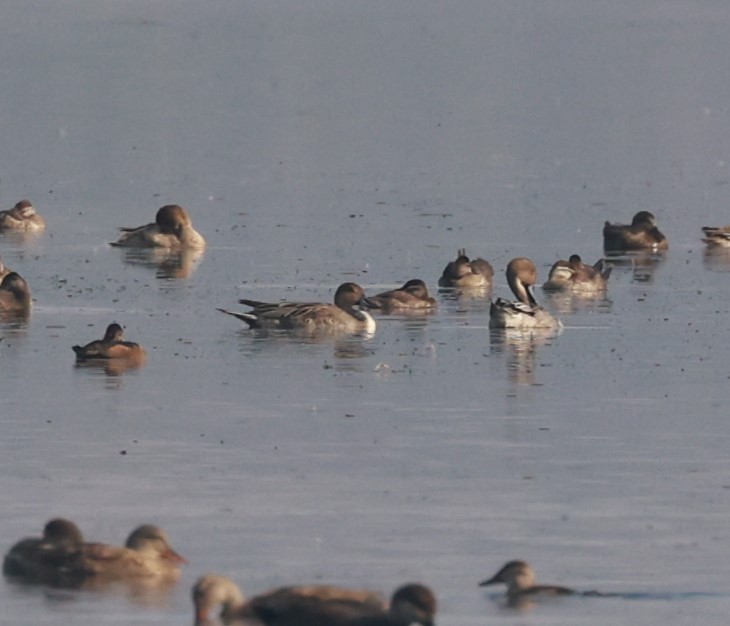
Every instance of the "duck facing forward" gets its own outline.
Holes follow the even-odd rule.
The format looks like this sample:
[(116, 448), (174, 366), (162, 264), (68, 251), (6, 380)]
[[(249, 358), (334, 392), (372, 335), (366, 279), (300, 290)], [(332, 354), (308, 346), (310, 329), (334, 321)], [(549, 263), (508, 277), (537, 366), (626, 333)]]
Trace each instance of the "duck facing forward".
[(444, 270), (439, 280), (439, 286), (443, 288), (483, 288), (491, 286), (493, 277), (493, 270), (491, 265), (485, 260), (481, 258), (470, 260), (466, 253), (465, 249), (459, 249), (455, 260), (448, 263)]
[(511, 607), (522, 607), (540, 597), (547, 597), (575, 595), (576, 591), (566, 587), (547, 585), (535, 585), (535, 573), (527, 562), (519, 560), (507, 562), (494, 576), (479, 583), (479, 586), (488, 586), (503, 583), (507, 585), (507, 604)]
[(225, 623), (237, 620), (249, 620), (266, 625), (287, 626), (408, 626), (414, 623), (431, 626), (436, 609), (436, 600), (431, 591), (422, 585), (410, 584), (399, 588), (393, 596), (389, 608), (385, 607), (381, 594), (373, 592), (322, 585), (283, 587), (264, 593), (246, 601), (239, 587), (231, 580), (223, 576), (209, 574), (200, 578), (193, 587), (192, 594), (197, 623), (203, 623), (215, 607), (221, 606), (220, 618)]
[(650, 211), (641, 211), (636, 213), (630, 225), (618, 224), (612, 224), (606, 221), (603, 230), (604, 250), (608, 252), (617, 252), (643, 250), (647, 250), (656, 252), (668, 249), (668, 241), (658, 228), (656, 218)]
[(365, 308), (377, 308), (377, 304), (366, 297), (362, 288), (354, 283), (344, 283), (338, 287), (334, 297), (334, 304), (320, 303), (301, 303), (293, 302), (269, 303), (245, 299), (238, 302), (252, 308), (251, 312), (233, 312), (223, 309), (217, 310), (242, 320), (251, 328), (266, 328), (273, 329), (302, 330), (311, 332), (324, 331), (361, 332), (373, 334), (377, 325)]
[(0, 231), (5, 230), (35, 232), (45, 229), (45, 221), (35, 210), (31, 202), (27, 200), (20, 200), (12, 209), (4, 211), (0, 211)]
[(10, 272), (3, 277), (0, 283), (0, 312), (27, 313), (31, 307), (31, 297), (29, 288), (27, 282), (18, 274), (14, 272)]
[(495, 329), (551, 329), (556, 330), (561, 327), (560, 321), (553, 316), (536, 302), (531, 290), (537, 279), (537, 269), (531, 260), (520, 256), (510, 261), (506, 269), (507, 282), (516, 298), (514, 302), (499, 298), (490, 304), (490, 318), (489, 327)]
[(421, 279), (413, 279), (408, 281), (400, 288), (380, 293), (369, 298), (370, 301), (378, 305), (379, 309), (386, 313), (412, 311), (422, 311), (436, 309), (437, 303), (435, 299), (429, 295), (426, 284)]
[(160, 208), (157, 212), (154, 223), (135, 228), (121, 228), (122, 233), (118, 240), (109, 244), (118, 247), (147, 248), (162, 248), (172, 250), (203, 250), (206, 245), (204, 238), (193, 228), (191, 219), (184, 208), (178, 205), (167, 205)]
[(112, 359), (143, 360), (146, 354), (143, 348), (137, 343), (126, 341), (124, 339), (122, 327), (116, 323), (112, 323), (107, 328), (103, 339), (93, 341), (83, 346), (76, 345), (72, 347), (78, 361), (97, 359), (101, 360)]
[(607, 286), (607, 280), (611, 272), (611, 267), (607, 267), (604, 259), (600, 259), (592, 266), (583, 263), (579, 255), (570, 255), (569, 261), (561, 260), (557, 261), (551, 268), (548, 279), (543, 285), (543, 289), (547, 291), (570, 291), (586, 293), (594, 293), (606, 291)]
[(7, 577), (28, 584), (44, 584), (54, 586), (65, 586), (79, 580), (73, 573), (79, 566), (83, 543), (82, 533), (75, 523), (63, 518), (53, 518), (46, 523), (41, 537), (32, 537), (20, 540), (5, 555), (3, 563), (3, 574)]

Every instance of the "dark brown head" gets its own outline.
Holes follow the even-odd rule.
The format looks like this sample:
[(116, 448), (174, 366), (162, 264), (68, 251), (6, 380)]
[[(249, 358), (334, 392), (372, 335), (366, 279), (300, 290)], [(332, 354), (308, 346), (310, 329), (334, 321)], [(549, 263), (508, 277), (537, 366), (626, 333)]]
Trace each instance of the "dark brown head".
[(123, 330), (121, 326), (116, 323), (111, 323), (107, 328), (103, 340), (105, 342), (123, 341)]
[(54, 548), (59, 548), (68, 551), (72, 551), (79, 550), (83, 544), (83, 536), (77, 525), (73, 522), (64, 518), (55, 518), (48, 521), (44, 527), (43, 536), (44, 543)]
[(402, 586), (396, 590), (391, 599), (390, 611), (392, 620), (395, 624), (402, 625), (420, 624), (424, 626), (432, 626), (437, 609), (437, 601), (433, 592), (427, 587), (421, 584), (411, 583)]
[(156, 222), (162, 232), (173, 234), (178, 234), (185, 226), (191, 226), (192, 223), (185, 209), (178, 205), (167, 205), (160, 208), (156, 215)]
[(35, 210), (31, 202), (27, 199), (23, 199), (14, 206), (12, 210), (17, 216), (25, 218), (29, 217), (35, 214)]
[(428, 290), (426, 285), (423, 280), (417, 279), (411, 279), (404, 284), (400, 289), (400, 290), (408, 292), (415, 296), (420, 298), (424, 298), (428, 297)]
[(13, 294), (17, 300), (26, 302), (28, 305), (30, 302), (30, 292), (27, 283), (20, 275), (15, 272), (11, 272), (5, 276), (0, 284), (0, 290), (9, 292)]
[(638, 226), (647, 227), (651, 228), (656, 227), (657, 223), (656, 218), (651, 212), (647, 211), (640, 211), (635, 214), (632, 221), (632, 226)]
[(127, 548), (143, 552), (153, 553), (160, 557), (171, 561), (175, 563), (186, 563), (186, 560), (172, 549), (170, 545), (166, 533), (156, 525), (146, 524), (135, 529), (129, 536), (125, 544)]

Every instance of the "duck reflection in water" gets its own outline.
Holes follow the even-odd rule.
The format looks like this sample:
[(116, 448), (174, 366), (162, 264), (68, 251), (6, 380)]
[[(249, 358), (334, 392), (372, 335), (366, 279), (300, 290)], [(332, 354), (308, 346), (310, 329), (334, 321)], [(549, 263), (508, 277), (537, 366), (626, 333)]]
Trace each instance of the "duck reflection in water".
[(665, 254), (643, 251), (635, 252), (607, 253), (605, 260), (608, 266), (620, 272), (630, 271), (632, 275), (632, 282), (641, 283), (649, 283), (653, 282), (655, 273), (665, 260)]
[(184, 279), (189, 277), (195, 272), (202, 261), (205, 251), (200, 249), (189, 249), (173, 250), (161, 248), (123, 248), (123, 260), (127, 265), (144, 267), (156, 270), (156, 278), (164, 280)]
[(561, 331), (550, 329), (532, 329), (528, 331), (516, 329), (492, 329), (490, 333), (490, 347), (492, 354), (505, 354), (505, 362), (508, 378), (512, 383), (522, 385), (534, 385), (539, 384), (537, 377), (539, 366), (537, 359), (538, 349), (549, 344)]

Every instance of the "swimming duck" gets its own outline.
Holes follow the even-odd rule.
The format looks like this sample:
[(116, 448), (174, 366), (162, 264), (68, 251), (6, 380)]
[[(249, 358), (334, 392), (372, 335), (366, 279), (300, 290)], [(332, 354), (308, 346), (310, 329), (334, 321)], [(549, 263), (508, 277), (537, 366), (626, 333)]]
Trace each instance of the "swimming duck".
[(413, 279), (408, 281), (400, 288), (389, 291), (383, 292), (369, 298), (370, 301), (376, 303), (381, 310), (386, 313), (402, 311), (424, 310), (436, 308), (437, 304), (436, 300), (429, 296), (428, 290), (426, 285), (421, 279)]
[(561, 260), (557, 261), (551, 268), (548, 280), (543, 285), (543, 289), (547, 291), (553, 291), (570, 290), (578, 292), (596, 292), (605, 291), (607, 287), (607, 280), (611, 272), (611, 267), (606, 267), (604, 259), (600, 259), (592, 266), (586, 265), (578, 254), (570, 255), (569, 261)]
[(112, 323), (107, 328), (103, 339), (93, 341), (84, 346), (71, 346), (78, 360), (99, 359), (125, 359), (134, 360), (143, 359), (146, 355), (145, 351), (138, 344), (124, 340), (122, 327), (116, 323)]
[(500, 298), (490, 304), (490, 328), (535, 329), (533, 328), (556, 329), (561, 328), (561, 323), (542, 307), (538, 305), (530, 289), (535, 283), (537, 279), (537, 270), (533, 262), (529, 259), (521, 257), (510, 261), (506, 269), (507, 282), (518, 301), (513, 302)]
[(634, 216), (631, 225), (613, 224), (606, 221), (603, 230), (604, 250), (616, 252), (638, 250), (662, 251), (668, 248), (667, 238), (658, 230), (656, 217), (650, 211), (640, 211)]
[(725, 248), (730, 247), (730, 226), (716, 227), (706, 227), (706, 226), (701, 228), (705, 236), (702, 241), (708, 245), (708, 247), (721, 247)]
[(323, 330), (353, 332), (363, 331), (370, 334), (375, 331), (376, 323), (370, 314), (362, 308), (377, 308), (377, 304), (366, 297), (362, 288), (354, 283), (344, 283), (338, 287), (334, 299), (334, 304), (318, 303), (298, 303), (294, 302), (268, 303), (245, 299), (240, 299), (239, 303), (252, 307), (252, 311), (239, 313), (221, 309), (217, 310), (242, 320), (252, 328), (304, 329), (310, 331)]
[(135, 529), (129, 536), (124, 547), (120, 547), (99, 543), (87, 543), (83, 546), (81, 567), (90, 587), (112, 582), (136, 581), (142, 579), (161, 582), (176, 581), (180, 575), (180, 565), (188, 562), (173, 550), (165, 532), (155, 525), (145, 524)]
[(515, 560), (507, 563), (492, 577), (479, 583), (479, 586), (487, 586), (502, 583), (507, 584), (507, 598), (508, 606), (517, 607), (530, 600), (541, 597), (573, 595), (577, 592), (570, 588), (548, 585), (535, 585), (535, 575), (528, 563), (520, 560)]
[(36, 231), (42, 231), (45, 227), (45, 221), (35, 210), (31, 202), (27, 200), (20, 200), (12, 209), (4, 211), (0, 211), (0, 230), (6, 230), (25, 231), (29, 232)]
[(78, 565), (83, 544), (83, 536), (77, 525), (72, 521), (62, 518), (55, 518), (46, 522), (42, 537), (33, 537), (20, 540), (5, 555), (3, 563), (3, 575), (27, 583), (60, 586), (75, 578), (72, 572)]
[(193, 228), (191, 220), (184, 208), (178, 205), (167, 205), (160, 208), (157, 213), (155, 222), (136, 228), (121, 228), (122, 234), (116, 242), (111, 242), (111, 246), (124, 247), (149, 248), (162, 248), (174, 250), (189, 249), (203, 249), (206, 243), (203, 237)]
[(438, 283), (440, 287), (449, 288), (473, 288), (488, 287), (492, 284), (493, 270), (490, 264), (485, 260), (481, 258), (470, 260), (466, 254), (465, 249), (458, 249), (456, 260), (449, 262), (443, 271)]
[(7, 273), (0, 283), (0, 311), (25, 313), (29, 311), (31, 307), (31, 299), (29, 287), (24, 279), (18, 274), (14, 272)]
[(348, 589), (323, 585), (284, 587), (270, 591), (246, 601), (239, 587), (231, 580), (223, 576), (209, 574), (200, 578), (193, 587), (192, 594), (197, 621), (202, 623), (216, 606), (221, 606), (220, 618), (225, 623), (240, 619), (250, 619), (266, 625), (287, 626), (343, 626), (347, 625), (370, 626), (408, 626), (414, 622), (429, 626), (436, 610), (436, 600), (431, 591), (421, 585), (406, 585), (395, 592), (387, 611), (381, 595), (374, 592)]

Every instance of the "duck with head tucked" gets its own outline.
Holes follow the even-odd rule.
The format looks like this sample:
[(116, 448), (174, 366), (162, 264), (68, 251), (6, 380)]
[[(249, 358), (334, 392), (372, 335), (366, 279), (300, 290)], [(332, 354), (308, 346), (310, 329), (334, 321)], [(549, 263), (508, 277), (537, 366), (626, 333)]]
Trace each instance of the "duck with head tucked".
[(527, 562), (519, 560), (515, 560), (507, 563), (492, 577), (479, 583), (479, 586), (488, 586), (502, 583), (507, 586), (506, 596), (508, 606), (521, 609), (532, 601), (541, 597), (550, 597), (572, 595), (576, 594), (575, 590), (564, 587), (549, 585), (535, 585), (535, 573)]
[(536, 302), (531, 290), (537, 279), (537, 270), (533, 262), (529, 258), (519, 257), (510, 261), (506, 269), (507, 282), (516, 298), (514, 302), (499, 298), (490, 304), (490, 318), (489, 327), (495, 329), (545, 329), (558, 330), (562, 325), (559, 320), (554, 317)]
[(242, 299), (238, 302), (253, 308), (249, 312), (233, 312), (223, 309), (218, 310), (243, 321), (251, 328), (257, 329), (261, 328), (295, 330), (302, 330), (306, 332), (363, 332), (367, 334), (373, 334), (377, 324), (365, 308), (377, 308), (377, 304), (368, 298), (361, 287), (354, 283), (344, 283), (338, 287), (334, 297), (334, 304), (320, 303), (303, 303), (291, 302), (269, 303), (246, 299)]
[(485, 260), (481, 258), (470, 260), (466, 254), (465, 249), (459, 249), (455, 260), (448, 263), (444, 270), (439, 280), (439, 286), (443, 288), (464, 288), (468, 289), (477, 288), (487, 288), (491, 286), (493, 277), (493, 270), (491, 265)]
[(579, 292), (588, 294), (602, 292), (607, 289), (607, 280), (611, 272), (611, 267), (607, 267), (604, 259), (600, 259), (592, 266), (583, 263), (579, 255), (570, 255), (569, 261), (561, 260), (557, 261), (551, 268), (548, 279), (543, 285), (543, 289), (547, 291), (568, 291)]
[(122, 359), (139, 361), (144, 360), (146, 354), (143, 348), (137, 343), (126, 341), (124, 339), (122, 327), (116, 323), (112, 323), (107, 328), (103, 339), (93, 341), (83, 346), (76, 345), (72, 347), (78, 361), (93, 360)]
[(408, 626), (414, 623), (430, 626), (436, 610), (436, 601), (432, 592), (422, 585), (407, 585), (397, 590), (391, 601), (390, 608), (386, 608), (379, 593), (322, 585), (283, 587), (258, 595), (246, 602), (239, 587), (227, 577), (209, 574), (200, 578), (193, 587), (192, 594), (197, 623), (204, 623), (215, 608), (221, 606), (220, 618), (225, 624), (240, 620), (248, 620), (268, 626)]
[(603, 230), (604, 248), (605, 252), (621, 252), (642, 250), (656, 252), (668, 249), (668, 241), (658, 228), (656, 218), (650, 211), (641, 211), (636, 213), (630, 225), (618, 224), (612, 224), (606, 221)]
[(27, 282), (18, 274), (14, 272), (10, 272), (3, 277), (0, 283), (0, 312), (19, 313), (29, 313), (31, 306), (31, 297), (29, 288)]
[(153, 584), (163, 584), (178, 581), (180, 574), (180, 565), (188, 562), (171, 547), (166, 533), (156, 525), (144, 524), (135, 529), (129, 536), (124, 547), (120, 547), (98, 543), (85, 543), (82, 554), (82, 569), (86, 580), (84, 586), (91, 588), (115, 582), (145, 582)]
[(206, 243), (204, 239), (192, 226), (192, 222), (185, 209), (178, 205), (167, 205), (160, 208), (157, 212), (155, 222), (136, 228), (121, 228), (122, 234), (117, 241), (109, 244), (118, 247), (147, 248), (162, 248), (172, 250), (201, 250), (205, 248)]
[(46, 523), (42, 536), (23, 539), (16, 543), (5, 555), (3, 563), (3, 575), (19, 582), (31, 584), (44, 584), (54, 586), (72, 586), (80, 581), (79, 577), (73, 573), (79, 571), (83, 540), (82, 534), (75, 522), (62, 518), (53, 518)]
[(398, 289), (383, 292), (369, 298), (370, 301), (378, 305), (378, 308), (385, 313), (417, 311), (428, 311), (437, 308), (437, 301), (429, 295), (426, 284), (421, 279), (411, 279)]
[(0, 230), (35, 232), (45, 229), (45, 221), (35, 210), (31, 202), (27, 200), (20, 200), (12, 209), (4, 211), (0, 211)]

